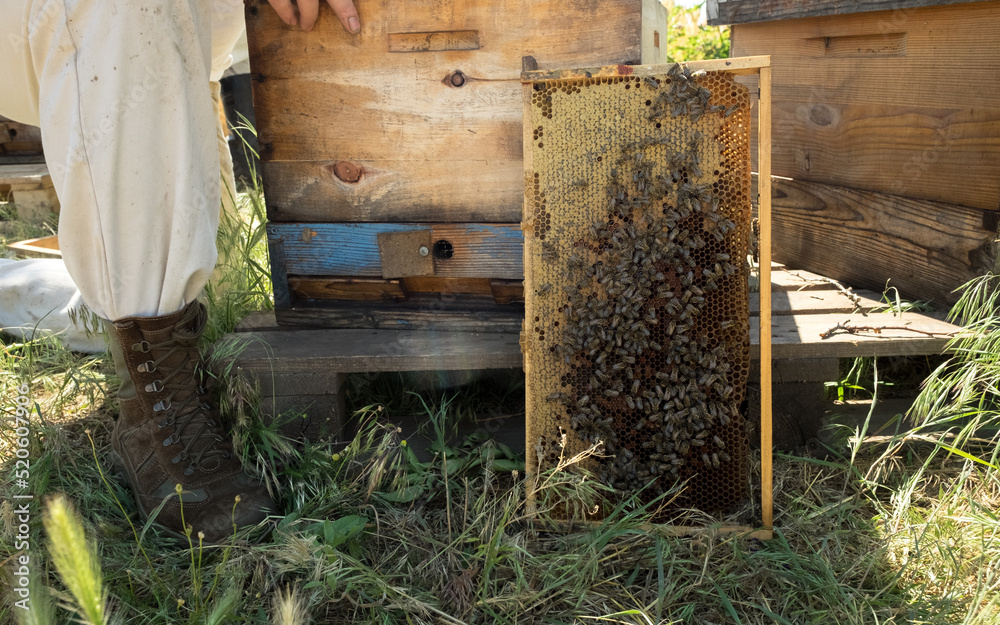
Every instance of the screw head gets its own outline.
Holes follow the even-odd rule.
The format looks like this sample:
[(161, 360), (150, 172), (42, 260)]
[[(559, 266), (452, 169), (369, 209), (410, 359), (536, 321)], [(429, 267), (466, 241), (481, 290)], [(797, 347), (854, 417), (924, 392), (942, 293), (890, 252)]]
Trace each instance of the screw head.
[(418, 253), (422, 256), (426, 257), (429, 253), (429, 248), (426, 246), (422, 246), (418, 249)]

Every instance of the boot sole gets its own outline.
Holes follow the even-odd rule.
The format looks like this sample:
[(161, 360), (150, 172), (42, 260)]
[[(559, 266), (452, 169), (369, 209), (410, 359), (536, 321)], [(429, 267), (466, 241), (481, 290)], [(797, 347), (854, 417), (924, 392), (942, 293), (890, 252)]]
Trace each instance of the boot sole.
[[(109, 455), (112, 470), (118, 482), (123, 486), (128, 488), (133, 496), (136, 506), (144, 525), (149, 521), (149, 515), (139, 503), (135, 493), (138, 492), (137, 486), (130, 477), (123, 460), (114, 450), (110, 450)], [(163, 526), (162, 524), (156, 523), (159, 530), (175, 540), (187, 543), (188, 537), (184, 534)]]
[[(135, 494), (138, 490), (125, 467), (123, 459), (112, 449), (109, 453), (109, 459), (111, 463), (111, 468), (118, 482), (130, 490), (136, 503), (136, 507), (142, 519), (144, 526), (149, 520), (149, 514), (141, 507)], [(154, 521), (160, 531), (164, 533), (172, 539), (180, 542), (184, 547), (188, 546), (189, 538), (186, 534), (171, 529)], [(263, 540), (273, 531), (273, 526), (268, 531), (253, 542), (259, 542)], [(228, 544), (223, 542), (204, 541), (208, 545), (218, 546)]]

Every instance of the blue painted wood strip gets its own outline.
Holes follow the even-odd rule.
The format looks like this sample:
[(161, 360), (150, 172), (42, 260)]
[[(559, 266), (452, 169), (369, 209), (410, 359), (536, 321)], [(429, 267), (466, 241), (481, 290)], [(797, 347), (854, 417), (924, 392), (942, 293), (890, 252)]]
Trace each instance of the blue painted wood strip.
[(435, 259), (435, 275), (441, 277), (470, 277), (512, 279), (523, 279), (523, 236), (518, 224), (406, 224), (390, 223), (273, 223), (268, 225), (268, 236), (271, 241), (280, 241), (284, 252), (286, 273), (294, 275), (327, 275), (369, 277), (382, 277), (377, 237), (379, 233), (425, 229), (430, 228), (432, 241), (447, 240), (452, 244), (454, 253), (451, 259)]

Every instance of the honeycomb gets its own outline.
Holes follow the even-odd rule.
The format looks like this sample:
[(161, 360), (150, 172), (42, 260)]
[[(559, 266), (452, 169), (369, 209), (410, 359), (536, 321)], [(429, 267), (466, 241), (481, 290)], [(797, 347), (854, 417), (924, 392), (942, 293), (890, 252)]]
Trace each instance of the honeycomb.
[(652, 68), (652, 73), (621, 65), (612, 75), (566, 76), (527, 83), (532, 144), (526, 146), (525, 267), (528, 473), (536, 474), (600, 441), (604, 453), (588, 458), (589, 468), (621, 494), (639, 493), (647, 500), (686, 480), (686, 487), (674, 506), (715, 512), (742, 502), (748, 494), (748, 445), (744, 419), (738, 410), (745, 393), (749, 364), (748, 252), (751, 208), (749, 91), (726, 72), (694, 72), (677, 65)]

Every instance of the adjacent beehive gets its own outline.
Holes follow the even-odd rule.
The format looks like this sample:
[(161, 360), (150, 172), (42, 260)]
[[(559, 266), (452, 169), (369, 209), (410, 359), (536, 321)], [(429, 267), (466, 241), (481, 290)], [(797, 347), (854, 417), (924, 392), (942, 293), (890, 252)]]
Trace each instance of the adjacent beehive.
[(952, 304), (959, 296), (958, 286), (994, 268), (1000, 211), (1000, 56), (985, 52), (1000, 47), (1000, 0), (816, 0), (809, 2), (742, 0), (708, 0), (709, 22), (732, 25), (733, 55), (771, 55), (774, 69), (774, 174), (783, 177), (775, 180), (775, 260), (880, 293), (888, 280), (906, 297)]
[(247, 0), (247, 29), (269, 226), (268, 233), (278, 322), (343, 327), (426, 328), (518, 331), (523, 314), (521, 214), (522, 191), (521, 56), (534, 55), (543, 69), (609, 63), (662, 62), (666, 11), (657, 0), (609, 0), (565, 3), (537, 0), (418, 0), (403, 2), (357, 0), (363, 29), (359, 35), (347, 34), (324, 2), (316, 29), (308, 34), (283, 24), (264, 0)]
[(749, 363), (748, 252), (751, 204), (750, 153), (750, 94), (720, 62), (693, 72), (688, 67), (616, 67), (558, 72), (525, 73), (525, 267), (526, 321), (523, 341), (527, 379), (528, 472), (532, 474), (554, 467), (561, 455), (570, 456), (601, 441), (604, 457), (591, 460), (591, 469), (621, 493), (637, 492), (655, 479), (655, 488), (643, 491), (651, 497), (686, 479), (689, 485), (677, 505), (713, 510), (728, 508), (746, 497), (748, 444), (741, 410)]

